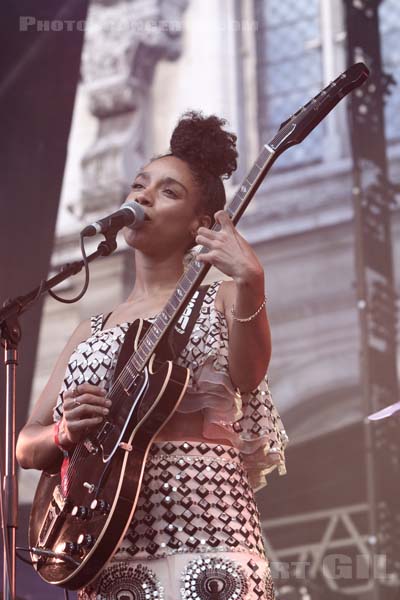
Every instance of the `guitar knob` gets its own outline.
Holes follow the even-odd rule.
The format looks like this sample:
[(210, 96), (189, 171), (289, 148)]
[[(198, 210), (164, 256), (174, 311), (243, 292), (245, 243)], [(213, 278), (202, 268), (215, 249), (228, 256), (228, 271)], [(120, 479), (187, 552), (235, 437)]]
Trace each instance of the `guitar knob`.
[(94, 500), (93, 500), (90, 506), (91, 510), (98, 512), (104, 515), (109, 513), (111, 508), (110, 504), (106, 501), (102, 499), (96, 499)]
[(58, 545), (57, 549), (57, 553), (62, 553), (70, 555), (76, 554), (78, 551), (78, 544), (74, 542), (67, 541)]
[(80, 534), (77, 540), (77, 544), (79, 548), (89, 549), (93, 546), (95, 539), (91, 534)]
[(72, 516), (82, 520), (86, 520), (92, 517), (92, 511), (87, 507), (83, 506), (75, 505), (71, 511)]

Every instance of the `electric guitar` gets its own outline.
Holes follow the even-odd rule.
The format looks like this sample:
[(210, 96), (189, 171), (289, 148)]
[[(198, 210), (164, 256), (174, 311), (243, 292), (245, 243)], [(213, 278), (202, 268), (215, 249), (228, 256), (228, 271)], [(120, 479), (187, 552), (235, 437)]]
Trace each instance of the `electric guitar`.
[[(97, 576), (119, 546), (132, 519), (140, 490), (146, 458), (153, 440), (178, 407), (188, 385), (189, 370), (177, 365), (163, 356), (163, 344), (189, 300), (204, 278), (210, 266), (199, 262), (194, 258), (162, 311), (151, 325), (139, 318), (133, 325), (134, 352), (115, 377), (108, 396), (113, 401), (109, 415), (98, 431), (78, 444), (70, 455), (68, 467), (58, 474), (43, 473), (36, 492), (30, 518), (29, 539), (31, 554), (36, 570), (46, 582), (74, 590), (85, 586)], [(368, 77), (368, 69), (362, 62), (352, 66), (282, 124), (273, 139), (263, 147), (253, 166), (226, 209), (233, 223), (237, 223), (275, 160), (289, 147), (299, 143), (312, 131), (343, 97), (363, 83)], [(215, 224), (213, 230), (219, 231), (219, 224)], [(199, 252), (206, 252), (207, 248), (203, 246)]]

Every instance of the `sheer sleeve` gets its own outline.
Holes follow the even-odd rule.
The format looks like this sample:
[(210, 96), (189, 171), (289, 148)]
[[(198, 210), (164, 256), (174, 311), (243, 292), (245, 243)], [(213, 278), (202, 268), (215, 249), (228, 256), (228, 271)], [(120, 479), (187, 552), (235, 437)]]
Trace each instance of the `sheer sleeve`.
[(288, 440), (282, 421), (273, 401), (266, 376), (256, 389), (248, 393), (242, 393), (233, 387), (228, 368), (228, 331), (225, 316), (215, 309), (214, 301), (220, 281), (211, 286), (206, 296), (198, 319), (191, 335), (190, 342), (177, 361), (184, 366), (189, 366), (191, 370), (190, 383), (184, 398), (179, 407), (179, 412), (187, 413), (202, 410), (204, 418), (203, 435), (209, 439), (225, 437), (231, 441), (242, 453), (251, 484), (256, 490), (266, 485), (268, 473), (277, 468), (280, 475), (286, 474), (285, 459), (285, 450)]

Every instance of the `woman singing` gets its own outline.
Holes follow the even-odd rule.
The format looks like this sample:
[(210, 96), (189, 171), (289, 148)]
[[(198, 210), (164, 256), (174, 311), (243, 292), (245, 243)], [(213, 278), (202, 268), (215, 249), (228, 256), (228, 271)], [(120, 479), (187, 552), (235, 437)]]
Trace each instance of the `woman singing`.
[[(152, 322), (165, 305), (183, 273), (190, 249), (199, 244), (208, 248), (196, 258), (216, 267), (230, 279), (209, 285), (188, 342), (174, 362), (191, 370), (189, 384), (176, 412), (153, 441), (146, 463), (141, 491), (135, 515), (118, 550), (96, 579), (78, 593), (80, 600), (130, 599), (199, 600), (273, 600), (274, 588), (262, 538), (259, 515), (253, 492), (266, 484), (265, 475), (278, 466), (279, 473), (285, 473), (284, 450), (287, 438), (268, 389), (266, 373), (271, 353), (270, 329), (267, 316), (263, 269), (253, 249), (236, 230), (224, 208), (226, 199), (222, 180), (236, 170), (236, 136), (223, 130), (224, 120), (191, 112), (184, 114), (173, 133), (168, 154), (150, 160), (135, 177), (128, 199), (141, 204), (148, 218), (140, 228), (124, 230), (125, 239), (132, 252), (135, 284), (128, 298), (108, 314), (94, 316), (77, 327), (58, 360), (50, 378), (18, 440), (17, 457), (21, 467), (50, 470), (59, 462), (61, 452), (69, 451), (91, 431), (97, 430), (109, 411), (111, 403), (107, 396), (119, 351), (131, 323), (139, 318)], [(219, 232), (209, 229), (217, 221), (221, 225)]]

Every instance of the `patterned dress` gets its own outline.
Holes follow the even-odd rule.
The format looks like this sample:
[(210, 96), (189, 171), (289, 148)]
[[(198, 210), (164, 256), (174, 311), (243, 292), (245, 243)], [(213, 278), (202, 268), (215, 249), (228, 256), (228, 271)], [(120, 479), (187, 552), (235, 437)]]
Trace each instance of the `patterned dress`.
[[(135, 515), (122, 543), (108, 565), (92, 583), (78, 593), (79, 600), (256, 600), (274, 600), (274, 589), (261, 531), (259, 514), (253, 492), (266, 484), (266, 475), (277, 467), (280, 474), (286, 473), (284, 451), (288, 440), (279, 415), (273, 403), (266, 377), (255, 391), (240, 394), (233, 386), (228, 371), (228, 330), (224, 314), (216, 310), (214, 302), (220, 283), (216, 282), (209, 287), (188, 343), (175, 363), (190, 368), (190, 382), (177, 411), (188, 414), (202, 410), (204, 441), (170, 441), (153, 443), (147, 460), (140, 495)], [(92, 317), (92, 335), (77, 346), (70, 358), (62, 388), (54, 412), (55, 421), (61, 417), (63, 392), (73, 385), (87, 382), (109, 388), (121, 344), (129, 327), (127, 323), (108, 328), (104, 327), (104, 315)], [(212, 442), (220, 438), (229, 440), (231, 445)]]

